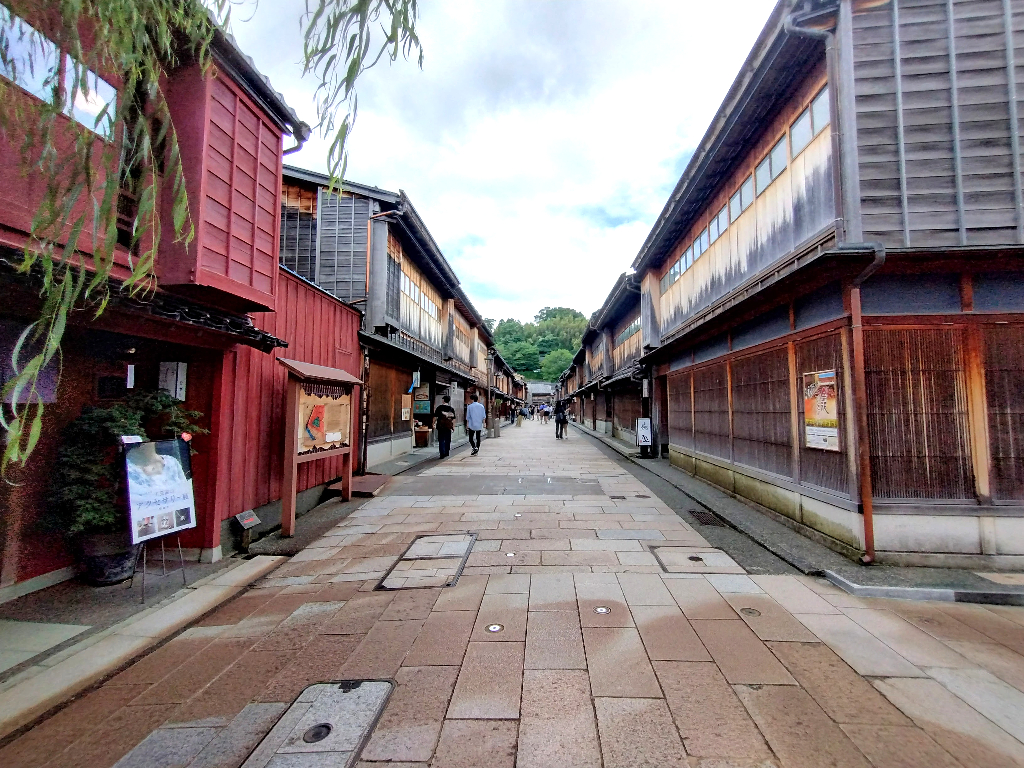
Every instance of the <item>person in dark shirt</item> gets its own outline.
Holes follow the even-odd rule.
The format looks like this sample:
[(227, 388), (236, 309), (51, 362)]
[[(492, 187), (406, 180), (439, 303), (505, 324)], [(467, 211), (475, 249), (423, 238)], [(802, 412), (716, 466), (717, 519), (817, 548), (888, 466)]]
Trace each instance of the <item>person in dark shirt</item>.
[(554, 415), (556, 426), (556, 439), (567, 439), (565, 433), (568, 420), (564, 401), (559, 401), (554, 410)]
[(440, 458), (447, 458), (450, 452), (452, 432), (454, 428), (456, 413), (450, 404), (451, 397), (446, 395), (442, 397), (442, 404), (437, 407), (434, 412)]

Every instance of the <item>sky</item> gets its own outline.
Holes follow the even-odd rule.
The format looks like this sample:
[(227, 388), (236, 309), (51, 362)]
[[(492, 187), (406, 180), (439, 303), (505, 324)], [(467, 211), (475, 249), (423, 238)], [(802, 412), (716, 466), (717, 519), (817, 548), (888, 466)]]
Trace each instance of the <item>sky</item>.
[[(529, 320), (544, 306), (569, 306), (589, 315), (601, 306), (618, 275), (628, 270), (775, 4), (770, 0), (521, 0), (421, 0), (418, 32), (425, 52), (422, 70), (413, 61), (381, 62), (358, 81), (358, 116), (350, 142), (347, 180), (407, 193), (476, 307), (487, 318)], [(265, 0), (234, 8), (231, 28), (242, 48), (305, 122), (315, 123), (314, 80), (302, 77), (300, 21), (305, 0)], [(287, 163), (325, 172), (328, 141), (316, 135)]]

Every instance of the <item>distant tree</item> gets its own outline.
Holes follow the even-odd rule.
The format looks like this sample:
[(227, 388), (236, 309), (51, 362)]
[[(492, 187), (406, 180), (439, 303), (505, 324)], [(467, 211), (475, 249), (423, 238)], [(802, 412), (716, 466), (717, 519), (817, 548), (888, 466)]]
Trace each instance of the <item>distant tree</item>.
[(560, 307), (545, 307), (539, 311), (535, 317), (535, 321), (538, 325), (544, 321), (562, 319), (569, 319), (586, 321), (586, 317), (578, 311), (570, 308)]
[(489, 333), (494, 334), (495, 330), (495, 321), (491, 318), (484, 318), (483, 321), (484, 326), (486, 327)]
[(542, 356), (562, 347), (560, 341), (556, 336), (548, 334), (541, 337), (537, 340), (536, 345), (539, 352)]
[(513, 342), (507, 346), (506, 350), (500, 350), (505, 359), (517, 372), (524, 374), (534, 371), (540, 368), (540, 362), (538, 350), (535, 346), (526, 342)]
[(514, 343), (527, 341), (524, 331), (523, 323), (511, 318), (499, 320), (493, 332), (495, 343), (499, 345), (506, 345)]
[(544, 381), (556, 381), (561, 373), (567, 369), (572, 362), (574, 354), (566, 349), (555, 349), (545, 357), (541, 366), (541, 376)]

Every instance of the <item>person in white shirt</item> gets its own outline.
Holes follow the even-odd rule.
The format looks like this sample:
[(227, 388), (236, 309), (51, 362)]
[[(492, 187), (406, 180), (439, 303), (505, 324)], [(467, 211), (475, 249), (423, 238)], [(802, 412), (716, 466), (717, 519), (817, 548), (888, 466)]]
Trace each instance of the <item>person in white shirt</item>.
[(466, 418), (466, 426), (472, 451), (470, 455), (475, 455), (479, 452), (482, 432), (486, 418), (486, 411), (483, 405), (477, 401), (479, 400), (477, 393), (471, 395), (471, 404), (467, 407)]

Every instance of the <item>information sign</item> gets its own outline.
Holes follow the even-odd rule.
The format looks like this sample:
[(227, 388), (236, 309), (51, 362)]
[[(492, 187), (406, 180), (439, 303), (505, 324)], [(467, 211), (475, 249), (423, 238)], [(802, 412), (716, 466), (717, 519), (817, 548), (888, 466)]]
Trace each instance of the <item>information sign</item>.
[(653, 443), (651, 418), (639, 418), (637, 421), (637, 446), (651, 446)]
[(132, 443), (125, 445), (130, 517), (130, 528), (133, 544), (196, 526), (195, 504), (191, 477), (190, 454), (188, 443), (181, 439)]

